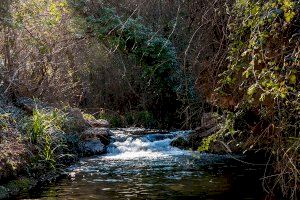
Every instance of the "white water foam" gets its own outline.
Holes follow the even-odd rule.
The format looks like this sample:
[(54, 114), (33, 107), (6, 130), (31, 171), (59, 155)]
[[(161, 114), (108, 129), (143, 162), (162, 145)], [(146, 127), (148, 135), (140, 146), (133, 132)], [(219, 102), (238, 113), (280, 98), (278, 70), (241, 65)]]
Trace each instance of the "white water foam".
[(143, 136), (137, 136), (126, 134), (122, 131), (114, 132), (114, 136), (115, 142), (110, 145), (107, 150), (108, 152), (102, 159), (115, 160), (121, 160), (144, 159), (154, 159), (172, 156), (177, 155), (189, 155), (190, 152), (183, 150), (181, 150), (175, 147), (170, 146), (171, 141), (177, 137), (181, 136), (184, 137), (190, 133), (187, 131), (183, 131), (173, 132), (169, 134), (151, 134)]

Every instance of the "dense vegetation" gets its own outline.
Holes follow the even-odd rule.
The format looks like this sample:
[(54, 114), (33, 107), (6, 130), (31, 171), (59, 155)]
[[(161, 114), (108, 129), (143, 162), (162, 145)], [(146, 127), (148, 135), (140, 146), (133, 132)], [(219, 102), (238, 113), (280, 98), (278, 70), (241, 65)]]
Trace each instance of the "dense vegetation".
[[(108, 119), (113, 126), (141, 126), (153, 128), (184, 128), (189, 129), (200, 126), (203, 113), (216, 112), (227, 117), (221, 129), (205, 139), (199, 149), (207, 152), (219, 139), (228, 142), (234, 140), (241, 144), (241, 151), (263, 151), (269, 165), (264, 180), (266, 190), (272, 193), (280, 190), (285, 197), (296, 199), (299, 191), (299, 177), (300, 81), (299, 77), (300, 57), (300, 3), (296, 0), (274, 0), (270, 1), (254, 0), (217, 1), (201, 0), (179, 1), (137, 1), (123, 0), (118, 2), (111, 0), (33, 0), (29, 1), (3, 0), (0, 6), (0, 66), (1, 90), (14, 104), (19, 97), (35, 98), (61, 109), (68, 107), (77, 107), (92, 115), (85, 116)], [(15, 122), (20, 119), (5, 108), (0, 116), (2, 136), (0, 142), (8, 141), (6, 134), (13, 132), (26, 135), (26, 139), (30, 144), (39, 146), (36, 161), (46, 162), (47, 168), (55, 168), (61, 158), (55, 151), (61, 151), (60, 156), (67, 142), (65, 138), (56, 135), (70, 132), (63, 124), (65, 114), (58, 109), (50, 112), (35, 110), (30, 116), (22, 117), (22, 125)], [(54, 135), (52, 129), (58, 130)]]

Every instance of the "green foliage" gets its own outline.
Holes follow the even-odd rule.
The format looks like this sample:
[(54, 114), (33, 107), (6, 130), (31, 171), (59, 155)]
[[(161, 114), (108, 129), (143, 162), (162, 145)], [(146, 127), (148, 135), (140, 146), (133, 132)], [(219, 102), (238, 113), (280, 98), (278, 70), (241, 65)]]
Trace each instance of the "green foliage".
[(35, 145), (38, 151), (38, 156), (34, 160), (39, 163), (42, 163), (54, 169), (56, 166), (56, 160), (60, 157), (59, 152), (64, 146), (64, 139), (61, 134), (64, 134), (61, 128), (64, 121), (65, 117), (57, 108), (49, 112), (43, 110), (35, 109), (31, 118), (26, 124), (26, 128), (28, 132), (31, 143)]
[(95, 120), (95, 118), (92, 114), (84, 113), (83, 114), (84, 119), (89, 120)]
[(223, 94), (230, 90), (234, 92), (233, 96), (237, 97), (239, 102), (235, 108), (237, 113), (243, 110), (245, 106), (254, 113), (257, 118), (253, 124), (249, 123), (250, 119), (247, 120), (248, 124), (239, 127), (249, 132), (249, 128), (253, 128), (252, 134), (260, 134), (259, 139), (250, 139), (257, 136), (249, 135), (249, 140), (259, 148), (267, 149), (271, 152), (276, 152), (277, 160), (274, 169), (278, 174), (286, 174), (278, 177), (276, 183), (280, 181), (280, 186), (284, 195), (293, 197), (294, 190), (286, 180), (293, 180), (298, 171), (294, 168), (286, 164), (286, 160), (290, 160), (291, 164), (298, 157), (296, 147), (287, 142), (289, 137), (299, 137), (300, 95), (299, 69), (300, 63), (299, 57), (300, 51), (300, 45), (299, 30), (300, 18), (299, 1), (289, 0), (279, 0), (269, 1), (257, 0), (253, 1), (247, 0), (238, 0), (233, 4), (233, 9), (229, 11), (231, 18), (228, 28), (230, 33), (228, 37), (229, 41), (229, 54), (228, 58), (229, 62), (228, 70), (221, 75), (220, 88), (218, 88)]
[(132, 127), (130, 126), (138, 127), (153, 128), (157, 127), (157, 122), (154, 117), (152, 113), (148, 111), (130, 111), (132, 112), (128, 112), (123, 115), (116, 113), (109, 113), (103, 112), (99, 114), (99, 118), (102, 119), (108, 120), (110, 123), (111, 127)]
[[(297, 62), (297, 53), (300, 49), (296, 46), (297, 42), (292, 36), (295, 32), (292, 22), (296, 23), (299, 16), (299, 11), (296, 17), (296, 10), (297, 2), (290, 0), (281, 0), (265, 2), (263, 1), (243, 1), (241, 0), (236, 2), (234, 9), (231, 11), (234, 17), (229, 25), (231, 33), (229, 36), (230, 42), (230, 53), (229, 57), (230, 65), (228, 70), (224, 73), (223, 84), (229, 84), (239, 83), (240, 88), (247, 91), (248, 101), (259, 101), (264, 102), (267, 96), (276, 99), (285, 99), (289, 97), (295, 98), (297, 86), (295, 84), (299, 81), (297, 77), (299, 64), (299, 59)], [(232, 82), (227, 80), (234, 80)]]
[(220, 128), (220, 130), (213, 134), (207, 137), (206, 137), (202, 140), (202, 144), (198, 147), (198, 151), (202, 152), (209, 151), (211, 147), (212, 144), (220, 139), (229, 135), (233, 135), (240, 131), (235, 130), (234, 126), (235, 118), (236, 117), (234, 113), (230, 112), (229, 111), (226, 115), (225, 122), (221, 124), (219, 124)]
[(101, 112), (98, 117), (100, 119), (104, 119), (108, 121), (109, 121), (111, 127), (120, 127), (125, 126), (124, 123), (123, 117), (120, 114), (116, 113)]
[[(86, 19), (91, 25), (100, 40), (106, 40), (112, 48), (117, 48), (126, 53), (134, 55), (144, 71), (143, 77), (149, 82), (153, 81), (155, 85), (155, 90), (162, 90), (168, 86), (173, 88), (171, 78), (178, 69), (177, 58), (175, 50), (170, 41), (161, 36), (158, 35), (147, 28), (142, 24), (140, 19), (135, 19), (129, 18), (123, 21), (113, 9), (103, 8), (98, 11), (98, 17), (90, 16)], [(160, 94), (160, 91), (156, 92)]]
[(136, 126), (148, 128), (153, 128), (157, 126), (157, 122), (154, 117), (153, 114), (148, 111), (143, 111), (137, 112), (131, 111), (133, 112), (126, 113), (125, 116), (125, 122), (126, 126)]
[(64, 15), (69, 12), (67, 1), (63, 0), (56, 1), (54, 0), (43, 1), (37, 0), (33, 0), (31, 1), (27, 1), (21, 2), (15, 1), (15, 7), (19, 8), (18, 9), (18, 12), (13, 12), (12, 19), (13, 17), (13, 25), (16, 27), (20, 28), (24, 28), (24, 24), (31, 25), (39, 23), (43, 27), (44, 31), (48, 29), (48, 30), (56, 26), (62, 21), (63, 15)]
[(10, 181), (6, 186), (9, 190), (14, 191), (25, 191), (29, 190), (32, 182), (30, 179), (26, 178), (21, 178), (23, 179), (13, 180), (15, 181)]
[[(118, 15), (114, 9), (106, 8), (100, 8), (96, 13), (90, 12), (86, 12), (88, 27), (93, 30), (93, 34), (100, 39), (98, 40), (113, 50), (118, 50), (123, 53), (134, 59), (137, 66), (140, 66), (142, 70), (142, 74), (137, 74), (143, 84), (141, 84), (139, 90), (141, 90), (147, 98), (145, 104), (143, 101), (142, 109), (147, 110), (158, 118), (163, 121), (168, 117), (164, 116), (159, 116), (157, 110), (166, 110), (163, 115), (169, 115), (174, 113), (178, 106), (177, 95), (178, 89), (180, 85), (179, 77), (180, 79), (181, 70), (178, 63), (175, 49), (170, 41), (162, 36), (152, 31), (143, 25), (141, 19), (126, 18)], [(81, 8), (85, 8), (82, 4)]]
[[(299, 23), (299, 2), (290, 0), (262, 1), (258, 0), (254, 1), (238, 0), (235, 4), (233, 10), (231, 11), (232, 19), (229, 24), (230, 33), (229, 38), (230, 43), (229, 48), (230, 49), (228, 59), (230, 63), (227, 71), (222, 74), (221, 87), (220, 89), (225, 91), (227, 86), (238, 93), (234, 96), (242, 96), (241, 100), (246, 102), (254, 108), (265, 107), (259, 111), (261, 115), (267, 115), (263, 112), (279, 112), (274, 110), (274, 105), (289, 111), (284, 114), (291, 114), (295, 115), (299, 114), (299, 84), (299, 54), (300, 50), (299, 45), (299, 36), (297, 36), (297, 28), (296, 24)], [(280, 123), (279, 118), (272, 118), (277, 115), (270, 115), (269, 118), (276, 121), (276, 123)]]
[(35, 109), (33, 112), (32, 119), (29, 125), (28, 130), (30, 134), (30, 139), (32, 143), (36, 143), (38, 139), (39, 138), (45, 135), (50, 128), (54, 128), (61, 131), (61, 127), (64, 121), (64, 116), (59, 110), (55, 109), (49, 113), (49, 112), (41, 110)]

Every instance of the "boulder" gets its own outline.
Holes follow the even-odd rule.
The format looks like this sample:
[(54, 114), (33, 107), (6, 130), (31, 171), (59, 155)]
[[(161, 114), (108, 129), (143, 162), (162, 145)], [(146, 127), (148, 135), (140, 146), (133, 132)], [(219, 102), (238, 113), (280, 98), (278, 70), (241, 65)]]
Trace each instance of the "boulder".
[(106, 149), (106, 146), (110, 144), (111, 140), (112, 133), (111, 132), (108, 128), (102, 128), (92, 127), (87, 129), (80, 134), (80, 150), (83, 154), (88, 156), (91, 155), (95, 155), (105, 153)]
[(110, 124), (107, 120), (101, 119), (95, 120), (97, 119), (87, 119), (86, 122), (92, 127), (104, 128), (108, 128), (110, 125)]
[(89, 125), (85, 119), (84, 118), (82, 113), (80, 109), (76, 108), (68, 108), (70, 109), (66, 110), (66, 120), (64, 124), (64, 127), (67, 132), (73, 132), (71, 131), (79, 132), (84, 131), (87, 127), (88, 129)]
[(191, 148), (195, 150), (198, 149), (199, 145), (200, 147), (202, 143), (202, 141), (204, 138), (209, 136), (215, 133), (220, 130), (220, 125), (216, 125), (207, 130), (205, 129), (200, 129), (203, 131), (195, 131), (188, 136), (188, 141)]
[(187, 139), (188, 143), (188, 144), (193, 150), (197, 150), (199, 146), (203, 145), (202, 144), (202, 141), (204, 138), (209, 136), (219, 131), (221, 127), (224, 122), (224, 119), (216, 113), (204, 113), (202, 118), (201, 121), (201, 126), (196, 128), (193, 133), (190, 134)]
[(104, 145), (106, 145), (110, 144), (111, 137), (112, 135), (111, 131), (107, 128), (97, 128), (93, 127), (95, 128), (89, 128), (87, 129), (81, 134), (80, 139), (84, 141), (89, 140), (97, 140), (101, 141)]
[(101, 154), (105, 152), (105, 147), (103, 143), (102, 145), (102, 142), (96, 139), (92, 139), (94, 140), (89, 140), (81, 142), (80, 146), (81, 152), (85, 155), (94, 155)]
[(51, 109), (51, 107), (45, 104), (38, 100), (33, 99), (26, 97), (21, 97), (16, 99), (16, 106), (20, 107), (23, 110), (29, 114), (32, 114), (33, 110), (36, 109)]
[(182, 137), (179, 137), (177, 138), (170, 143), (171, 146), (176, 147), (182, 149), (189, 149), (190, 147), (190, 145), (188, 141)]
[[(26, 145), (21, 142), (16, 138), (18, 137), (7, 136), (9, 137), (5, 139), (7, 141), (3, 143), (0, 143), (0, 182), (5, 179), (13, 178), (16, 177), (19, 172), (23, 170), (24, 166), (26, 166), (28, 162), (29, 158), (29, 153), (27, 148)], [(0, 139), (3, 134), (1, 131), (0, 135)]]

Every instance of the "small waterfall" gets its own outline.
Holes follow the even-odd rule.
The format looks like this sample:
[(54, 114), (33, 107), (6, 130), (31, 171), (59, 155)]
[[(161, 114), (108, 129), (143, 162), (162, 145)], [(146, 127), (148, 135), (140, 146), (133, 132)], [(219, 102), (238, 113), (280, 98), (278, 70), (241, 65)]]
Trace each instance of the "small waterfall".
[(244, 166), (240, 169), (240, 164), (232, 161), (223, 156), (182, 150), (170, 146), (171, 141), (178, 137), (187, 137), (190, 132), (152, 133), (154, 134), (141, 135), (128, 131), (119, 130), (114, 132), (114, 141), (110, 144), (107, 154), (93, 157), (83, 158), (76, 164), (72, 166), (68, 169), (69, 177), (50, 187), (30, 194), (25, 194), (24, 199), (101, 199), (105, 200), (118, 199), (214, 199), (218, 200), (231, 199), (261, 199), (259, 191), (256, 186), (260, 186), (257, 176), (257, 170), (252, 166)]
[(112, 144), (110, 144), (107, 150), (109, 152), (104, 156), (106, 160), (107, 159), (118, 159), (123, 160), (144, 158), (149, 159), (153, 159), (172, 156), (173, 155), (185, 155), (189, 154), (189, 152), (170, 146), (172, 140), (178, 137), (185, 137), (191, 132), (187, 131), (181, 131), (166, 133), (161, 134), (159, 133), (144, 135), (136, 135), (125, 133), (125, 131), (113, 131), (114, 135), (113, 137), (114, 141)]

